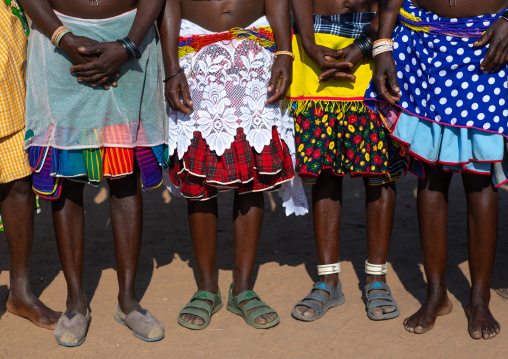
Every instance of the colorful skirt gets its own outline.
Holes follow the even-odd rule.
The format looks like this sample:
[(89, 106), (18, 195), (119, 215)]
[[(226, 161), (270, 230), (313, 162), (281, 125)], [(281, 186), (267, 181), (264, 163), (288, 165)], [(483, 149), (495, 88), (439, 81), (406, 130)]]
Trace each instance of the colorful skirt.
[(184, 68), (195, 110), (189, 116), (169, 109), (169, 153), (173, 154), (170, 160), (169, 173), (173, 183), (184, 197), (191, 200), (205, 200), (215, 197), (219, 191), (235, 189), (239, 194), (274, 190), (293, 179), (294, 171), (290, 148), (294, 140), (292, 119), (284, 115), (281, 104), (265, 105), (275, 46), (273, 35), (266, 18), (261, 18), (246, 29), (235, 29), (222, 33), (212, 33), (186, 20), (182, 21), (179, 44), (180, 66)]
[(474, 47), (474, 41), (501, 15), (483, 15), (473, 18), (451, 19), (440, 17), (430, 12), (414, 7), (410, 0), (405, 0), (399, 15), (401, 23), (395, 28), (393, 57), (397, 67), (397, 77), (401, 91), (401, 99), (395, 107), (380, 100), (373, 82), (366, 92), (365, 104), (379, 112), (392, 134), (406, 149), (412, 160), (411, 170), (420, 176), (424, 176), (423, 163), (441, 164), (445, 171), (466, 172), (489, 175), (495, 171), (495, 164), (503, 161), (505, 132), (508, 128), (508, 108), (506, 103), (508, 96), (507, 67), (503, 66), (498, 72), (486, 74), (480, 69), (480, 65), (488, 50), (488, 46)]
[[(26, 130), (25, 147), (28, 151), (30, 166), (34, 172), (33, 179), (33, 190), (43, 198), (56, 199), (60, 196), (64, 179), (78, 181), (98, 185), (102, 178), (120, 178), (139, 171), (143, 189), (159, 186), (162, 182), (166, 137), (162, 77), (162, 56), (155, 27), (150, 28), (139, 47), (143, 57), (138, 61), (128, 61), (120, 67), (118, 86), (105, 90), (80, 83), (70, 73), (71, 61), (63, 51), (51, 45), (50, 38), (33, 23), (28, 49)], [(136, 10), (112, 18), (91, 20), (75, 18), (57, 13), (61, 21), (77, 35), (85, 36), (100, 42), (113, 41), (124, 36), (133, 23), (136, 15)]]

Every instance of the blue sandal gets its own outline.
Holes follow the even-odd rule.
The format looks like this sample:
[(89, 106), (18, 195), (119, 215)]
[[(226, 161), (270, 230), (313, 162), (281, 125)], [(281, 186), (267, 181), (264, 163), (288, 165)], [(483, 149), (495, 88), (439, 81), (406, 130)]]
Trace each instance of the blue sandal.
[[(372, 320), (383, 320), (392, 319), (398, 317), (400, 313), (399, 308), (392, 296), (391, 291), (389, 287), (386, 283), (380, 282), (372, 282), (374, 283), (367, 284), (364, 288), (364, 296), (366, 303), (367, 309), (367, 313), (368, 317)], [(385, 306), (393, 306), (397, 309), (394, 311), (389, 313), (385, 313), (381, 315), (373, 315), (371, 311), (375, 308), (382, 307)], [(385, 292), (372, 292), (377, 290), (381, 290)]]
[[(339, 281), (337, 288), (323, 282), (319, 282), (315, 283), (310, 293), (302, 300), (296, 304), (292, 311), (292, 316), (296, 319), (308, 322), (316, 320), (324, 316), (325, 314), (330, 308), (342, 305), (345, 301), (345, 297), (342, 291), (341, 281)], [(316, 313), (314, 316), (310, 317), (299, 314), (295, 308), (299, 306), (304, 306), (314, 310)], [(323, 291), (329, 294), (328, 298), (324, 295), (315, 291)], [(316, 301), (322, 304), (321, 307)]]

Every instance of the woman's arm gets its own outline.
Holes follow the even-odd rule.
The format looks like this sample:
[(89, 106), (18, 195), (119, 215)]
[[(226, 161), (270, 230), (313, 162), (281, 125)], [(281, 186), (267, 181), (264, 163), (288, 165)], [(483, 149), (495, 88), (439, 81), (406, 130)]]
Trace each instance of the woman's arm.
[[(391, 52), (385, 52), (376, 56), (376, 66), (373, 79), (379, 95), (385, 100), (393, 105), (400, 100), (400, 88), (397, 81), (395, 61), (394, 60)], [(380, 16), (378, 34), (378, 39), (392, 38), (393, 32), (397, 19), (400, 10), (404, 1), (405, 0), (380, 0), (380, 5), (379, 10)], [(390, 88), (387, 89), (386, 84), (387, 80)]]
[[(287, 51), (291, 52), (292, 48), (291, 41), (291, 22), (290, 15), (289, 0), (265, 0), (265, 12), (273, 32), (276, 45), (278, 51)], [(281, 100), (286, 94), (292, 81), (292, 57), (288, 55), (279, 55), (274, 61), (271, 73), (271, 78), (269, 83), (268, 92), (275, 91), (265, 103), (272, 104)]]
[[(161, 41), (162, 51), (166, 76), (170, 76), (180, 70), (178, 54), (178, 43), (181, 21), (181, 7), (180, 0), (166, 0), (163, 9), (161, 13), (162, 17), (159, 30)], [(192, 102), (186, 77), (184, 73), (180, 73), (168, 80), (165, 85), (165, 94), (170, 106), (173, 110), (188, 114), (192, 113)]]
[[(352, 75), (347, 73), (353, 69), (354, 64), (348, 61), (337, 61), (343, 59), (343, 55), (342, 50), (336, 50), (316, 44), (315, 40), (313, 12), (313, 0), (291, 0), (292, 7), (296, 25), (301, 39), (303, 48), (305, 52), (325, 73), (319, 79), (325, 81), (334, 76), (338, 78), (354, 80), (356, 78)], [(359, 54), (361, 54), (358, 47)]]
[[(97, 60), (84, 64), (71, 67), (71, 73), (78, 76), (78, 81), (85, 81), (89, 82), (94, 86), (101, 84), (106, 81), (108, 77), (115, 75), (122, 64), (129, 60), (129, 56), (123, 46), (119, 42), (106, 42), (88, 46), (82, 46), (78, 49), (82, 54), (98, 56)], [(164, 0), (139, 0), (137, 11), (132, 27), (127, 35), (136, 46), (140, 46), (143, 39), (150, 28), (154, 23), (160, 13)]]

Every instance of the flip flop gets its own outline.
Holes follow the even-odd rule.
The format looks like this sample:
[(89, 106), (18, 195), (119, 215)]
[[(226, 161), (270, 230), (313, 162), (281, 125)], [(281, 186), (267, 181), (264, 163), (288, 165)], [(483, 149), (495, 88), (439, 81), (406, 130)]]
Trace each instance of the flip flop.
[[(374, 282), (367, 284), (364, 288), (364, 297), (366, 301), (367, 311), (368, 317), (372, 320), (383, 320), (392, 319), (398, 317), (400, 313), (399, 308), (392, 296), (391, 291), (389, 287), (386, 283), (380, 282)], [(385, 313), (381, 315), (373, 315), (372, 312), (373, 308), (382, 307), (384, 306), (392, 306), (396, 307), (396, 310), (390, 313)], [(371, 293), (376, 290), (381, 290), (385, 292), (379, 292)]]
[(151, 342), (160, 340), (164, 338), (164, 325), (146, 309), (138, 309), (126, 315), (121, 311), (119, 304), (117, 304), (114, 319), (117, 322), (129, 328), (136, 337), (144, 341)]
[(87, 309), (86, 317), (78, 313), (69, 313), (71, 314), (64, 313), (58, 320), (54, 333), (57, 343), (60, 345), (68, 347), (75, 347), (81, 345), (85, 341), (91, 318), (91, 313), (89, 309)]
[[(257, 329), (267, 329), (275, 326), (280, 322), (280, 318), (276, 311), (264, 302), (260, 300), (260, 297), (252, 290), (245, 291), (233, 298), (232, 291), (233, 284), (230, 285), (227, 308), (232, 313), (242, 316), (247, 324)], [(255, 323), (255, 319), (262, 315), (275, 313), (276, 317), (272, 322), (261, 325)], [(242, 307), (240, 307), (240, 303), (247, 300), (250, 300)], [(251, 313), (247, 314), (249, 310), (254, 308), (258, 308)]]
[[(219, 289), (217, 294), (205, 291), (196, 291), (189, 302), (180, 312), (178, 318), (178, 323), (183, 327), (194, 330), (200, 330), (206, 328), (210, 323), (212, 315), (219, 311), (223, 306), (220, 290)], [(200, 326), (187, 322), (181, 318), (181, 314), (189, 314), (203, 318), (204, 324)], [(202, 300), (207, 300), (212, 302), (212, 305), (209, 304)]]
[[(308, 322), (316, 320), (324, 316), (325, 314), (330, 308), (339, 306), (345, 303), (345, 297), (342, 291), (342, 286), (340, 280), (336, 288), (324, 282), (319, 282), (315, 283), (310, 293), (295, 305), (292, 311), (292, 316), (296, 319)], [(304, 316), (296, 311), (296, 306), (304, 306), (314, 310), (316, 314), (312, 317)], [(327, 292), (329, 296), (328, 298), (324, 295), (315, 291), (322, 291)], [(321, 307), (316, 301), (322, 304)]]

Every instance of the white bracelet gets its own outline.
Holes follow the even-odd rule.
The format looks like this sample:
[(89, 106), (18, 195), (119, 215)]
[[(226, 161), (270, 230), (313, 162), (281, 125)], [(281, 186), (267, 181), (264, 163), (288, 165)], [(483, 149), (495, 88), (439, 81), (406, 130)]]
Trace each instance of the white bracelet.
[(386, 275), (387, 273), (387, 264), (379, 264), (381, 265), (376, 264), (372, 264), (367, 261), (366, 259), (365, 264), (365, 270), (366, 274), (373, 275)]
[(335, 274), (340, 272), (340, 263), (335, 263), (333, 264), (318, 265), (317, 267), (318, 269), (318, 275), (324, 275)]

